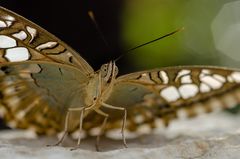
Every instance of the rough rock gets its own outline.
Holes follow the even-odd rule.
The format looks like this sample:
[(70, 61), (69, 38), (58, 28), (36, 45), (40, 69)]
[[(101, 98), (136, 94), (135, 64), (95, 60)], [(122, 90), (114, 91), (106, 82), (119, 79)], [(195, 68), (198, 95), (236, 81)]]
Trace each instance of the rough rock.
[(65, 147), (58, 146), (56, 147), (46, 147), (47, 144), (55, 143), (56, 138), (45, 137), (35, 138), (34, 135), (27, 132), (14, 130), (0, 132), (0, 158), (9, 159), (15, 158), (18, 159), (71, 159), (170, 159), (174, 158), (179, 159), (211, 159), (215, 158), (224, 159), (231, 159), (240, 158), (240, 132), (239, 130), (240, 116), (234, 116), (230, 114), (222, 112), (222, 113), (207, 114), (196, 118), (182, 121), (175, 121), (166, 129), (161, 129), (151, 134), (141, 136), (137, 138), (128, 140), (128, 148), (123, 148), (121, 141), (117, 140), (105, 139), (101, 140), (101, 152), (96, 152), (94, 145), (95, 139), (91, 138), (82, 141), (81, 149), (70, 151), (71, 146), (77, 143), (69, 138), (64, 142)]

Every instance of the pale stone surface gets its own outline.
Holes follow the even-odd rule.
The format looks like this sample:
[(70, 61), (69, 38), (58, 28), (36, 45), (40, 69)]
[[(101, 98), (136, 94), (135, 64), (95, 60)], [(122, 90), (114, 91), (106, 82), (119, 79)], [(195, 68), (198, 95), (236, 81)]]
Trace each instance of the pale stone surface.
[(192, 159), (214, 159), (212, 158), (231, 159), (240, 158), (240, 137), (239, 128), (240, 116), (233, 116), (226, 113), (215, 113), (206, 115), (189, 120), (183, 121), (176, 121), (172, 123), (168, 129), (156, 131), (154, 134), (144, 135), (136, 139), (127, 139), (129, 148), (123, 150), (121, 141), (110, 140), (108, 139), (103, 139), (100, 145), (102, 152), (96, 152), (94, 149), (94, 139), (83, 140), (81, 147), (82, 149), (71, 151), (69, 145), (73, 146), (77, 142), (69, 139), (64, 143), (65, 147), (47, 147), (44, 145), (53, 143), (57, 140), (54, 138), (43, 137), (35, 139), (33, 134), (26, 134), (26, 132), (14, 131), (4, 131), (0, 133), (0, 158), (9, 159), (15, 158), (18, 159), (84, 159), (160, 159), (170, 159), (174, 158), (179, 159), (183, 158)]

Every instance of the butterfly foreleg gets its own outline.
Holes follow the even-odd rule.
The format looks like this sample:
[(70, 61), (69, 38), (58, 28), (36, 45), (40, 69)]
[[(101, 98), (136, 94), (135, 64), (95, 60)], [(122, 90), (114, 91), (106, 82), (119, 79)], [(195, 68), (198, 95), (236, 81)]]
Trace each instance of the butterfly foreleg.
[(78, 139), (77, 146), (71, 149), (71, 150), (75, 150), (79, 148), (80, 147), (81, 139), (81, 134), (82, 130), (83, 120), (84, 116), (85, 108), (79, 108), (79, 110), (78, 110), (75, 109), (70, 111), (80, 111), (81, 112), (80, 116), (79, 127), (79, 134)]
[[(49, 146), (56, 146), (60, 145), (68, 134), (69, 122), (69, 117), (71, 112), (73, 112), (80, 111), (81, 113), (80, 117), (79, 130), (79, 136), (77, 145), (77, 149), (79, 146), (81, 141), (81, 137), (82, 125), (84, 114), (85, 107), (80, 107), (82, 108), (69, 108), (66, 115), (65, 120), (63, 135), (61, 137), (58, 141), (58, 142), (52, 145), (46, 145)], [(76, 149), (75, 147), (74, 149)], [(73, 150), (72, 148), (71, 150)]]
[(125, 137), (125, 133), (124, 133), (126, 122), (127, 116), (127, 112), (126, 108), (122, 107), (119, 107), (107, 104), (103, 102), (102, 101), (101, 105), (106, 108), (117, 110), (121, 110), (124, 111), (123, 121), (122, 124), (121, 131), (123, 143), (124, 147), (127, 148), (127, 145)]
[(58, 141), (58, 142), (52, 145), (46, 145), (49, 146), (57, 146), (61, 144), (68, 133), (68, 125), (69, 119), (70, 111), (67, 111), (67, 112), (65, 120), (64, 130), (63, 134), (59, 140)]
[(100, 114), (100, 115), (104, 116), (104, 119), (102, 124), (100, 130), (99, 134), (97, 135), (96, 142), (96, 150), (99, 151), (99, 148), (100, 138), (102, 135), (104, 131), (107, 121), (107, 120), (109, 116), (109, 115), (105, 113), (99, 109), (95, 109), (96, 113)]

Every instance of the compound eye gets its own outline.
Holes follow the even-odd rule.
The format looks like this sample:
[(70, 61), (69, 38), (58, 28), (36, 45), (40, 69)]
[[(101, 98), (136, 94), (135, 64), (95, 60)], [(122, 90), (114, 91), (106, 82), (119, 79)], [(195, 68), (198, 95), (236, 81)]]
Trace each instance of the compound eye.
[(108, 68), (108, 64), (104, 64), (103, 66), (102, 64), (100, 71), (101, 69), (101, 73), (102, 77), (105, 77), (107, 74)]

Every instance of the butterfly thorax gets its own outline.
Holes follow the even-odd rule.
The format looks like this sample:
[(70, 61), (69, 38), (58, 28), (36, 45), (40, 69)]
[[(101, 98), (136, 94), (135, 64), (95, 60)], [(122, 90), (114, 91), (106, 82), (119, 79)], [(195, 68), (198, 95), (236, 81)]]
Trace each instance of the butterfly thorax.
[(115, 79), (118, 72), (118, 69), (114, 62), (110, 62), (101, 66), (100, 70), (96, 71), (89, 81), (85, 90), (86, 90), (86, 96), (85, 100), (86, 106), (91, 106), (95, 104), (97, 106), (95, 107), (99, 107), (102, 104), (100, 103), (106, 101), (109, 96), (110, 96), (113, 84), (114, 84)]

